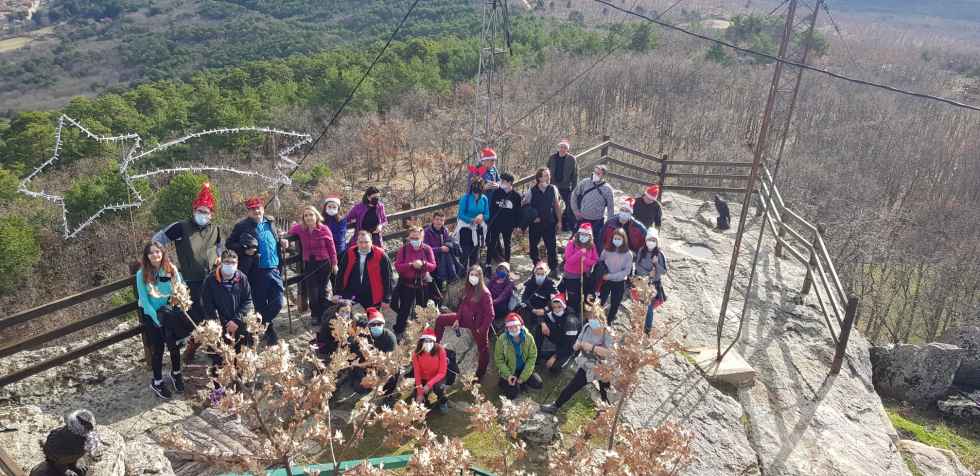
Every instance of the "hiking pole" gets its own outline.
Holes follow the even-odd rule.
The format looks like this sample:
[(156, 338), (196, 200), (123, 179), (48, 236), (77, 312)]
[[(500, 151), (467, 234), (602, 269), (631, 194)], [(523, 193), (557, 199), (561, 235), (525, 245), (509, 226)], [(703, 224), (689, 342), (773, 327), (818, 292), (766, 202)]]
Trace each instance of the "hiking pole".
[(584, 278), (585, 280), (584, 271), (584, 257), (580, 257), (580, 294), (579, 298), (580, 304), (578, 311), (580, 315), (583, 314), (584, 304)]
[[(290, 293), (286, 284), (288, 281), (288, 266), (285, 265), (285, 255), (280, 245), (280, 264), (284, 286), (284, 298), (285, 296), (287, 315), (290, 335), (294, 335), (292, 318), (291, 313)], [(269, 325), (273, 325), (270, 321)]]

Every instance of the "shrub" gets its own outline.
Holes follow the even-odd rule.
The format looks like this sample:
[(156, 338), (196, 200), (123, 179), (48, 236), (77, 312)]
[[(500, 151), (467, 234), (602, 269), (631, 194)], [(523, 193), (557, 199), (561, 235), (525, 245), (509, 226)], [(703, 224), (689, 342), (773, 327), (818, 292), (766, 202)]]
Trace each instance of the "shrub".
[[(208, 176), (186, 172), (175, 176), (170, 180), (169, 184), (158, 192), (153, 209), (153, 216), (157, 221), (158, 225), (162, 227), (174, 222), (187, 219), (191, 213), (192, 203), (195, 199), (203, 183), (209, 181)], [(212, 182), (212, 191), (215, 197), (217, 209), (218, 203), (218, 191)]]
[(33, 229), (23, 217), (8, 216), (0, 219), (0, 294), (4, 294), (13, 290), (25, 282), (25, 276), (29, 274), (34, 265), (39, 261), (41, 250)]
[[(113, 161), (108, 161), (102, 171), (97, 175), (78, 178), (64, 194), (69, 229), (73, 229), (97, 213), (104, 207), (119, 204), (132, 203), (136, 200), (118, 171), (118, 165)], [(144, 181), (137, 181), (133, 184), (145, 198), (149, 191), (148, 184)]]

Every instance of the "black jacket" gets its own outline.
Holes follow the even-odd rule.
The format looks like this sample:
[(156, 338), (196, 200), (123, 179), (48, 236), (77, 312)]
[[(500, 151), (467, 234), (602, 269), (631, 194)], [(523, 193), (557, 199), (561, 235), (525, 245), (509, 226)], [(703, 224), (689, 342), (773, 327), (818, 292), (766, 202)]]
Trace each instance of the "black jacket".
[(523, 284), (523, 292), (521, 297), (523, 305), (529, 309), (548, 309), (551, 296), (557, 292), (555, 284), (553, 280), (546, 277), (544, 283), (538, 286), (533, 276)]
[(497, 230), (511, 230), (519, 225), (521, 209), (521, 196), (515, 191), (505, 192), (502, 188), (497, 188), (490, 197), (490, 228)]
[(220, 270), (206, 278), (202, 285), (201, 304), (206, 318), (212, 318), (216, 315), (223, 326), (229, 321), (234, 321), (241, 329), (245, 328), (244, 319), (249, 312), (253, 310), (253, 305), (249, 283), (247, 278), (241, 271), (237, 271), (229, 286), (221, 277)]
[[(235, 224), (231, 233), (227, 239), (225, 244), (226, 248), (230, 249), (236, 252), (241, 260), (244, 255), (244, 250), (241, 245), (241, 235), (245, 233), (249, 233), (258, 239), (258, 234), (256, 230), (258, 224), (253, 220), (249, 218), (244, 218)], [(280, 231), (278, 228), (274, 217), (270, 215), (265, 215), (265, 219), (270, 223), (271, 229), (276, 239), (276, 248), (281, 254), (279, 243)], [(258, 260), (258, 253), (252, 258), (257, 264)], [(242, 263), (240, 263), (238, 268), (242, 268)]]
[(643, 224), (645, 227), (650, 228), (652, 225), (658, 228), (661, 226), (662, 218), (662, 207), (659, 201), (656, 200), (649, 204), (645, 202), (643, 196), (640, 196), (635, 198), (633, 217)]

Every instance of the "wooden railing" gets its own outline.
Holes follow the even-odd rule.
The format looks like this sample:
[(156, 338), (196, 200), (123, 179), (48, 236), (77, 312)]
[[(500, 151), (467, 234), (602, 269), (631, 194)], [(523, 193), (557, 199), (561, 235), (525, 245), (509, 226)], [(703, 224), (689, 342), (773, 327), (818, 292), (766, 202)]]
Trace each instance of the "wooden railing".
[[(777, 255), (785, 251), (808, 267), (803, 293), (814, 290), (838, 348), (834, 366), (838, 371), (854, 316), (856, 300), (846, 296), (819, 230), (786, 208), (767, 170), (761, 181), (761, 192), (766, 204), (766, 219), (777, 231)], [(747, 162), (715, 162), (670, 160), (665, 156), (651, 155), (614, 142), (606, 135), (601, 142), (577, 153), (580, 170), (587, 170), (597, 163), (606, 164), (610, 169), (607, 177), (629, 183), (644, 185), (659, 183), (663, 191), (677, 191), (717, 193), (746, 191), (748, 175), (736, 171), (746, 172), (752, 165)], [(44, 345), (99, 324), (123, 317), (138, 311), (135, 300), (50, 331), (0, 346), (0, 358)], [(134, 285), (134, 278), (130, 276), (0, 319), (0, 331), (94, 300)], [(111, 346), (142, 333), (142, 325), (134, 324), (131, 328), (113, 334), (79, 348), (0, 377), (0, 387), (7, 385)], [(418, 217), (440, 210), (450, 210), (456, 206), (457, 199), (398, 212), (388, 215), (390, 223)], [(657, 164), (654, 168), (611, 157), (610, 149), (618, 150), (630, 157), (638, 158), (640, 164)], [(302, 265), (299, 252), (292, 252), (283, 260), (286, 266)], [(286, 278), (286, 286), (292, 286), (302, 281), (302, 274), (297, 273)], [(808, 240), (791, 225), (794, 221), (804, 227), (812, 238)], [(403, 229), (385, 235), (386, 239), (399, 239), (406, 235)], [(532, 182), (534, 176), (525, 176), (516, 181), (515, 186)], [(839, 336), (833, 329), (830, 319), (833, 315), (841, 329)], [(691, 180), (710, 181), (715, 185), (691, 184)], [(585, 158), (595, 156), (599, 159), (589, 161), (591, 165), (585, 165)]]

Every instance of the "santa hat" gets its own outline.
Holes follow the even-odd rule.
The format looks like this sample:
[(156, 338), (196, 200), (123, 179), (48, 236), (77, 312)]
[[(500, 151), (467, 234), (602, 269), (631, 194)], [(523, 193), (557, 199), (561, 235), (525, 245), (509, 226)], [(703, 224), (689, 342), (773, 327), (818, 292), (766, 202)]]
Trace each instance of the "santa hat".
[(550, 302), (554, 303), (555, 302), (559, 302), (561, 303), (563, 307), (568, 305), (567, 304), (566, 297), (564, 293), (556, 293), (551, 296)]
[(593, 232), (591, 223), (589, 223), (585, 222), (580, 225), (578, 229), (578, 233), (585, 234), (592, 236)]
[(433, 328), (427, 327), (422, 333), (419, 339), (424, 340), (437, 341), (436, 334)]
[(567, 148), (570, 148), (570, 143), (568, 139), (567, 138), (563, 138), (559, 141), (558, 146), (559, 148), (563, 146)]
[(491, 160), (496, 160), (497, 156), (494, 150), (490, 147), (486, 147), (482, 149), (481, 154), (480, 161)]
[(378, 309), (373, 307), (366, 308), (366, 312), (368, 319), (368, 323), (379, 322), (384, 323), (385, 319), (382, 313)]
[(511, 312), (507, 315), (505, 319), (505, 328), (510, 327), (515, 325), (519, 326), (523, 326), (523, 321), (519, 314)]
[(622, 201), (619, 207), (619, 211), (625, 211), (632, 214), (634, 209), (635, 199), (631, 197), (625, 197)]
[(263, 202), (261, 197), (256, 196), (250, 198), (246, 200), (245, 205), (247, 209), (255, 209), (263, 206)]
[(503, 268), (505, 268), (508, 273), (510, 273), (511, 269), (511, 268), (508, 262), (501, 262), (497, 265), (496, 269)]
[(653, 184), (646, 189), (645, 193), (648, 199), (654, 200), (659, 197), (660, 190), (660, 186), (657, 184)]
[(341, 204), (341, 200), (339, 196), (337, 195), (329, 195), (325, 198), (324, 202), (324, 205), (332, 203), (336, 204), (339, 207)]
[(208, 182), (204, 182), (196, 198), (192, 203), (192, 209), (196, 209), (200, 207), (207, 207), (209, 210), (214, 211), (215, 205), (215, 199)]

